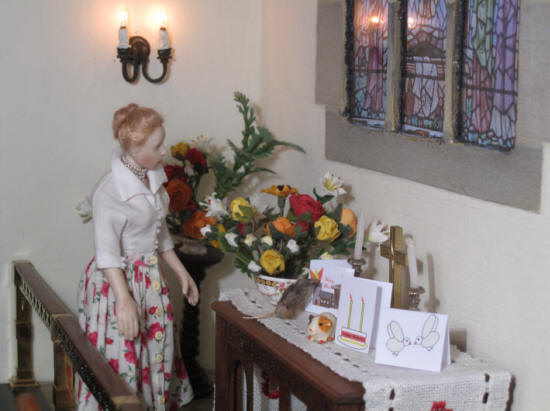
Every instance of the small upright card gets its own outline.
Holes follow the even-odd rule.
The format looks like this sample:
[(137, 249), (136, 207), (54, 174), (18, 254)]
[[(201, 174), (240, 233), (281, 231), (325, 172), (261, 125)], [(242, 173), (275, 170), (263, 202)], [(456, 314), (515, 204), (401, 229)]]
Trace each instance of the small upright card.
[(377, 338), (378, 324), (380, 316), (380, 310), (386, 308), (390, 308), (391, 304), (393, 285), (392, 283), (367, 279), (363, 279), (363, 281), (371, 283), (377, 285), (379, 290), (378, 293), (376, 309), (374, 322), (373, 331), (371, 342), (371, 348), (376, 348)]
[(339, 305), (335, 343), (367, 354), (372, 344), (373, 332), (380, 292), (379, 287), (375, 282), (371, 282), (361, 278), (349, 277), (344, 277), (342, 282)]
[(317, 287), (313, 294), (310, 302), (306, 307), (306, 311), (319, 314), (325, 312), (329, 312), (336, 316), (338, 313), (338, 304), (341, 288), (342, 278), (347, 277), (353, 277), (354, 271), (350, 264), (345, 260), (311, 260), (310, 265), (309, 278), (317, 278), (320, 282), (320, 287)]
[(377, 348), (374, 363), (439, 372), (444, 365), (450, 364), (450, 347), (447, 315), (396, 309), (382, 309), (379, 321), (379, 326), (377, 336)]

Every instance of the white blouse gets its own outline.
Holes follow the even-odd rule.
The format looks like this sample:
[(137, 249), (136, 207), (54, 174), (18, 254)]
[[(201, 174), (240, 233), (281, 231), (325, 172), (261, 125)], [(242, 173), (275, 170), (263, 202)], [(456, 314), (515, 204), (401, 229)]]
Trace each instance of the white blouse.
[(162, 184), (167, 180), (162, 166), (147, 172), (150, 185), (150, 190), (121, 162), (122, 149), (118, 148), (113, 152), (111, 163), (111, 170), (99, 180), (92, 194), (92, 202), (95, 248), (96, 264), (98, 268), (124, 268), (127, 261), (126, 257), (131, 256), (149, 255), (156, 251), (163, 252), (173, 248), (173, 243), (167, 228), (165, 218), (168, 211), (169, 197)]

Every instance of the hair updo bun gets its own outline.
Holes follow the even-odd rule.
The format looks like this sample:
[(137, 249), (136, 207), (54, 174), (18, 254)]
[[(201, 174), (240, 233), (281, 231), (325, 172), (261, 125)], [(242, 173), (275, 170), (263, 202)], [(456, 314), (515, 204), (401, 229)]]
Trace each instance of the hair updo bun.
[(145, 143), (147, 139), (153, 132), (157, 128), (163, 125), (163, 119), (161, 115), (153, 109), (135, 104), (131, 103), (126, 106), (118, 110), (114, 113), (112, 125), (114, 138), (118, 140), (123, 150), (127, 151), (131, 145), (141, 145)]

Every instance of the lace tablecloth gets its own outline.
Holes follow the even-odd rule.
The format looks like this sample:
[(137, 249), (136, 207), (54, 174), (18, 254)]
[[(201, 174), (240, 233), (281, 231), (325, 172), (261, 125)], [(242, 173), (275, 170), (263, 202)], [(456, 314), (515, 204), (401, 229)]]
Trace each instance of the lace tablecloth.
[[(292, 344), (303, 350), (338, 374), (349, 380), (362, 382), (365, 390), (365, 410), (398, 411), (431, 411), (435, 402), (444, 407), (435, 409), (454, 411), (505, 410), (508, 399), (511, 380), (511, 374), (507, 371), (459, 351), (456, 347), (451, 347), (451, 364), (438, 373), (374, 364), (374, 349), (365, 355), (331, 343), (322, 345), (310, 342), (307, 338), (307, 324), (309, 313), (300, 313), (296, 320), (284, 320), (272, 317), (258, 320), (268, 328)], [(239, 289), (221, 289), (220, 294), (220, 301), (231, 301), (238, 310), (245, 314), (254, 316), (272, 312), (275, 308), (254, 288)], [(302, 405), (297, 399), (293, 399), (293, 409), (299, 409)], [(264, 399), (262, 405), (255, 409), (272, 409)], [(259, 393), (255, 391), (254, 398), (258, 397)]]

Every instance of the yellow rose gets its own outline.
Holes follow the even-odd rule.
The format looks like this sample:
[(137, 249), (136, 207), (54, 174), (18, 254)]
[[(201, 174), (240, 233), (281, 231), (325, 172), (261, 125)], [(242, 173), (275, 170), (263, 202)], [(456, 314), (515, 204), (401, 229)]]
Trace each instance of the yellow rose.
[(184, 158), (186, 154), (190, 147), (188, 143), (180, 142), (170, 148), (172, 157), (179, 157)]
[(267, 249), (269, 250), (264, 251), (260, 258), (260, 263), (263, 268), (268, 274), (273, 275), (277, 274), (285, 270), (285, 263), (284, 258), (281, 253), (277, 251), (272, 249)]
[(322, 216), (320, 219), (315, 222), (314, 227), (317, 234), (317, 239), (322, 240), (328, 240), (331, 242), (335, 240), (341, 234), (338, 228), (338, 224), (332, 219), (326, 216)]
[(253, 212), (252, 207), (246, 199), (242, 197), (237, 197), (231, 202), (230, 207), (232, 214), (233, 220), (240, 222), (247, 223), (251, 220), (253, 216)]

